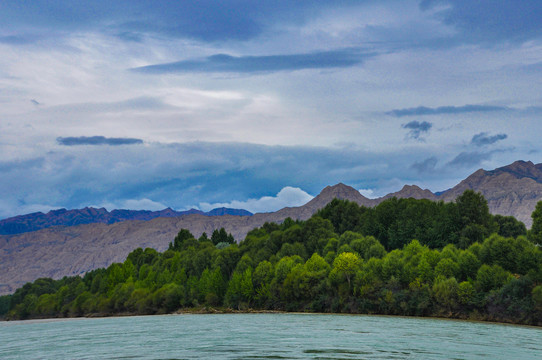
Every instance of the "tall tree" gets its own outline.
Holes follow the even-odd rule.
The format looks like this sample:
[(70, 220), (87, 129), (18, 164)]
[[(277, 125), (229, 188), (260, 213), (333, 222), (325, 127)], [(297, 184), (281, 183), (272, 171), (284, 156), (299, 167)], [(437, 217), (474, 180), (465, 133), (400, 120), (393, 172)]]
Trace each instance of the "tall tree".
[(542, 201), (539, 201), (536, 206), (531, 216), (533, 220), (532, 226), (528, 234), (529, 239), (535, 244), (542, 245)]
[(462, 227), (460, 242), (461, 247), (466, 248), (471, 244), (475, 242), (481, 242), (486, 237), (496, 230), (496, 226), (490, 213), (486, 200), (482, 194), (469, 189), (466, 191), (456, 199), (457, 209)]
[(195, 240), (193, 235), (191, 234), (189, 230), (185, 229), (181, 229), (175, 238), (173, 242), (169, 244), (169, 250), (181, 251), (182, 247), (183, 243), (184, 243), (188, 240), (192, 239)]

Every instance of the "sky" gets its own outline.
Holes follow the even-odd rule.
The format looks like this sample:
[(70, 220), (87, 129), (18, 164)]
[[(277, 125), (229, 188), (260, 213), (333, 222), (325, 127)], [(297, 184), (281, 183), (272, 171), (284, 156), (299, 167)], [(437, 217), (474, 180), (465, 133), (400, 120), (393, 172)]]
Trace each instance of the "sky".
[(224, 205), (260, 213), (305, 203), (327, 186), (342, 182), (370, 197), (379, 197), (411, 183), (435, 192), (446, 190), (480, 168), (489, 170), (520, 160), (542, 163), (542, 24), (542, 2), (538, 0), (308, 1), (204, 1), (2, 0), (0, 8), (0, 218), (59, 208), (97, 207), (157, 210), (169, 207), (180, 211), (195, 207), (205, 211)]

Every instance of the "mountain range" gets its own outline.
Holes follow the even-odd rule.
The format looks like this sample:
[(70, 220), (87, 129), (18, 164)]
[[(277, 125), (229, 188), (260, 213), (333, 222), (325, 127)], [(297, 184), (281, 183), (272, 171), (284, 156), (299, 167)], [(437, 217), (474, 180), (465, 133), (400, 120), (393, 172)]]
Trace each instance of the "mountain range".
[(176, 211), (169, 208), (159, 211), (137, 210), (113, 210), (110, 212), (103, 208), (84, 207), (86, 208), (70, 210), (64, 209), (52, 210), (47, 213), (39, 212), (7, 218), (0, 221), (0, 235), (9, 235), (35, 231), (54, 226), (71, 226), (94, 223), (100, 223), (111, 224), (123, 221), (132, 220), (150, 220), (160, 217), (177, 217), (192, 214), (198, 214), (206, 216), (220, 216), (224, 215), (247, 216), (253, 215), (248, 210), (224, 208), (216, 208), (208, 212), (204, 212), (196, 209), (192, 209), (184, 211)]
[[(78, 275), (100, 267), (105, 267), (114, 262), (123, 262), (129, 252), (138, 247), (151, 247), (163, 252), (180, 229), (185, 227), (198, 237), (204, 232), (211, 234), (213, 230), (223, 227), (239, 241), (252, 229), (268, 222), (280, 222), (287, 218), (306, 220), (318, 210), (335, 198), (349, 200), (361, 205), (371, 207), (391, 197), (452, 201), (468, 188), (484, 194), (490, 210), (493, 214), (512, 215), (530, 227), (532, 222), (530, 216), (538, 201), (542, 199), (542, 164), (522, 161), (517, 161), (510, 165), (489, 171), (480, 169), (449, 190), (437, 194), (414, 185), (406, 185), (399, 191), (377, 199), (368, 199), (352, 187), (342, 184), (325, 187), (321, 193), (306, 204), (299, 207), (287, 207), (275, 212), (251, 214), (243, 210), (214, 209), (214, 216), (196, 211), (181, 214), (169, 209), (158, 212), (132, 212), (124, 210), (115, 210), (109, 213), (105, 209), (57, 210), (47, 214), (37, 213), (14, 218), (26, 224), (34, 216), (39, 219), (51, 218), (61, 224), (60, 219), (84, 218), (87, 223), (73, 226), (68, 222), (58, 226), (45, 227), (42, 220), (40, 230), (8, 235), (0, 235), (0, 294), (10, 293), (27, 282), (40, 277), (60, 278), (64, 276)], [(145, 216), (153, 216), (160, 213), (165, 214), (148, 220)], [(132, 219), (114, 221), (111, 219), (121, 219), (133, 215)], [(99, 220), (92, 222), (93, 215)]]

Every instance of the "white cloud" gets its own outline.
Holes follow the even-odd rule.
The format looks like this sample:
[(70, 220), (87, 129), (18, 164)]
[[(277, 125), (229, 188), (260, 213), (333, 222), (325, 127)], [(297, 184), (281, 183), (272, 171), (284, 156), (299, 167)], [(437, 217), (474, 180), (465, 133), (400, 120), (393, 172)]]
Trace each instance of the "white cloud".
[(360, 194), (366, 197), (372, 199), (370, 198), (375, 198), (378, 196), (375, 196), (374, 191), (371, 189), (359, 189)]
[(240, 209), (244, 209), (254, 213), (270, 212), (279, 210), (285, 207), (294, 207), (303, 205), (313, 199), (311, 195), (299, 188), (287, 186), (280, 190), (276, 196), (265, 196), (258, 199), (249, 199), (245, 201), (240, 201), (236, 200), (226, 203), (200, 203), (199, 207), (204, 211), (208, 211), (216, 208), (223, 207)]
[(154, 201), (146, 198), (140, 199), (130, 199), (118, 202), (119, 203), (107, 203), (97, 206), (92, 206), (97, 208), (103, 207), (110, 211), (117, 209), (141, 210), (145, 210), (158, 211), (167, 208), (167, 206), (159, 202)]
[(13, 206), (13, 204), (9, 202), (5, 201), (0, 201), (0, 219), (3, 219), (15, 216), (24, 214), (28, 214), (38, 212), (46, 213), (51, 210), (63, 208), (60, 206), (49, 205), (41, 204), (28, 204), (17, 206)]

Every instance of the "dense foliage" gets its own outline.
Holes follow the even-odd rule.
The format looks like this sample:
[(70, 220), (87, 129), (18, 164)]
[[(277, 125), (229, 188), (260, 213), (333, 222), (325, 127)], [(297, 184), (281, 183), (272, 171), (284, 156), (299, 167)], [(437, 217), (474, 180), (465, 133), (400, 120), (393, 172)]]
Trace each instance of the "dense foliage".
[(134, 250), (123, 263), (114, 263), (106, 269), (93, 270), (82, 277), (67, 277), (60, 280), (40, 279), (25, 285), (10, 296), (0, 297), (0, 312), (11, 318), (99, 315), (121, 313), (154, 314), (201, 306), (302, 311), (438, 316), (483, 319), (542, 325), (542, 249), (527, 238), (526, 226), (511, 217), (489, 215), (485, 199), (479, 194), (467, 190), (454, 204), (410, 199), (389, 199), (374, 208), (366, 208), (347, 201), (335, 200), (307, 221), (286, 220), (281, 224), (268, 223), (251, 231), (238, 246), (223, 229), (216, 231), (210, 239), (205, 235), (197, 239), (187, 230), (182, 229), (163, 254), (151, 248)]

